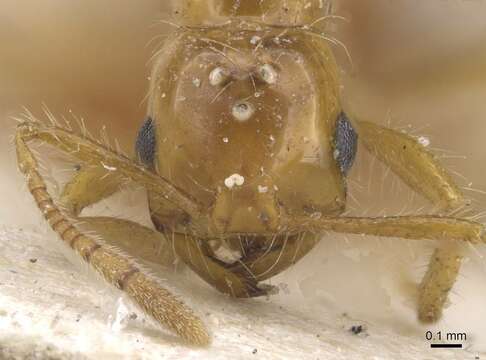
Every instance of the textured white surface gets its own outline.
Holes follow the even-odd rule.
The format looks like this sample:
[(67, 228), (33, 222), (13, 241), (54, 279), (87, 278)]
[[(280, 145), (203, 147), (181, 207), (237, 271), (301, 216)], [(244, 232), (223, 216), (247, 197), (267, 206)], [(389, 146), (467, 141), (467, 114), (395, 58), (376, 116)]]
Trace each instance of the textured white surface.
[[(33, 358), (43, 359), (50, 354), (53, 358), (94, 359), (157, 359), (203, 358), (220, 359), (406, 359), (462, 359), (475, 357), (462, 351), (431, 351), (420, 337), (402, 337), (379, 325), (368, 324), (366, 334), (354, 335), (348, 329), (365, 322), (331, 314), (307, 312), (303, 307), (287, 306), (282, 299), (266, 300), (234, 301), (218, 294), (197, 281), (187, 280), (179, 281), (181, 293), (191, 298), (190, 304), (197, 305), (198, 311), (212, 331), (214, 339), (212, 346), (207, 350), (189, 349), (176, 339), (146, 322), (142, 314), (125, 300), (121, 305), (116, 291), (103, 290), (89, 274), (72, 265), (58, 250), (46, 247), (51, 241), (45, 238), (53, 235), (25, 230), (4, 228), (0, 233), (0, 289), (0, 354), (6, 357), (22, 358), (36, 354)], [(136, 319), (124, 319), (120, 325), (120, 318), (112, 325), (118, 313), (138, 314)]]

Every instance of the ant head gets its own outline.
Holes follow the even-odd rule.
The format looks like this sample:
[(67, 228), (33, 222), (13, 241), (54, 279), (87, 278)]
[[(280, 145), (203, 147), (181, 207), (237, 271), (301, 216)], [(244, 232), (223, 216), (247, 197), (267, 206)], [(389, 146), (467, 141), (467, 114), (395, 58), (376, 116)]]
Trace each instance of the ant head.
[[(337, 68), (326, 42), (315, 41), (301, 30), (290, 30), (283, 35), (281, 29), (271, 27), (259, 31), (223, 28), (185, 31), (161, 53), (152, 74), (149, 115), (156, 122), (157, 144), (157, 167), (162, 174), (209, 206), (214, 206), (217, 214), (235, 214), (235, 221), (226, 218), (222, 222), (235, 231), (261, 230), (258, 226), (275, 226), (279, 205), (292, 212), (336, 214), (342, 211), (345, 201), (344, 176), (350, 165), (347, 155), (352, 153), (338, 141), (349, 137), (340, 135), (348, 128), (342, 125)], [(341, 153), (347, 156), (340, 162)]]

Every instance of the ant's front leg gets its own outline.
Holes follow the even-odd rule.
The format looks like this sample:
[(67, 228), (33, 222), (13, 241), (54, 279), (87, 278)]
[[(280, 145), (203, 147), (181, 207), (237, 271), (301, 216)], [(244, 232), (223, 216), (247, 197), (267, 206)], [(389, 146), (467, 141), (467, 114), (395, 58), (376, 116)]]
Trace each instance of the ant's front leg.
[[(428, 199), (442, 210), (450, 210), (457, 209), (464, 205), (463, 195), (446, 170), (438, 163), (433, 155), (414, 138), (406, 134), (365, 121), (356, 121), (360, 137), (367, 149), (376, 157), (383, 162), (408, 185), (415, 191)], [(436, 250), (432, 256), (426, 273), (419, 287), (418, 312), (419, 320), (423, 322), (434, 322), (440, 319), (447, 296), (457, 278), (462, 260), (461, 247), (457, 244), (446, 244)]]
[[(149, 188), (163, 197), (176, 203), (180, 201), (181, 207), (189, 212), (197, 211), (197, 205), (192, 200), (159, 177), (144, 170), (129, 159), (91, 140), (55, 126), (47, 127), (37, 122), (28, 121), (18, 126), (15, 139), (19, 168), (26, 178), (29, 190), (48, 223), (67, 245), (75, 251), (110, 283), (122, 290), (149, 315), (178, 334), (189, 343), (197, 345), (207, 345), (210, 341), (209, 335), (202, 322), (189, 308), (136, 265), (129, 257), (120, 252), (115, 251), (96, 238), (91, 236), (78, 225), (79, 220), (73, 213), (65, 212), (55, 202), (47, 190), (46, 184), (38, 169), (37, 161), (27, 144), (31, 140), (41, 140), (69, 153), (83, 163), (93, 166), (103, 165), (116, 172), (123, 178), (135, 181)], [(114, 227), (123, 226), (138, 238), (145, 233), (133, 223), (123, 222), (114, 223), (116, 219), (101, 219), (101, 226), (109, 224), (105, 230), (114, 235)], [(77, 199), (74, 195), (77, 191), (67, 192), (66, 198)], [(81, 175), (77, 180), (89, 181), (90, 176)], [(88, 199), (81, 195), (82, 202), (86, 204)], [(102, 197), (107, 193), (99, 192), (98, 196)], [(109, 187), (107, 194), (114, 189)], [(97, 185), (94, 180), (91, 185)]]
[(485, 229), (482, 224), (462, 219), (438, 216), (402, 216), (397, 217), (360, 218), (350, 217), (324, 217), (317, 219), (302, 217), (293, 217), (287, 220), (288, 228), (296, 232), (305, 230), (318, 232), (329, 231), (354, 234), (401, 238), (417, 240), (439, 240), (444, 242), (445, 247), (436, 250), (430, 261), (429, 268), (419, 288), (419, 319), (424, 322), (429, 322), (438, 320), (449, 291), (456, 280), (462, 258), (459, 245), (462, 242), (469, 242), (474, 244), (486, 243)]

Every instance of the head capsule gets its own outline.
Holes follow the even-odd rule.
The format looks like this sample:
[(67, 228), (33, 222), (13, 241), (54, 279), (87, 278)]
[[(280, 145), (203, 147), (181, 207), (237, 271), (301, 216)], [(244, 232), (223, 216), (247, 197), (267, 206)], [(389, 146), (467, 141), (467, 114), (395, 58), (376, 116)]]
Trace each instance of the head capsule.
[(162, 175), (207, 205), (216, 226), (223, 232), (258, 232), (278, 229), (280, 213), (337, 215), (344, 210), (346, 196), (344, 176), (348, 169), (349, 157), (346, 150), (346, 163), (340, 163), (340, 150), (350, 147), (335, 139), (348, 129), (343, 125), (339, 97), (339, 83), (335, 60), (326, 42), (301, 28), (286, 28), (238, 19), (219, 26), (196, 28), (182, 28), (160, 52), (151, 75), (149, 114), (156, 124), (156, 167)]

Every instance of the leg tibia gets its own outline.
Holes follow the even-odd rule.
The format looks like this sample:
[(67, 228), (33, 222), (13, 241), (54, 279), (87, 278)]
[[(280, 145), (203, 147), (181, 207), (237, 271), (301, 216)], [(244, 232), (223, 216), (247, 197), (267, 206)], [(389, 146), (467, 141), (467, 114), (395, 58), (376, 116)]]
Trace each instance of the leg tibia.
[(417, 240), (425, 239), (430, 240), (439, 240), (444, 241), (449, 240), (462, 242), (481, 243), (486, 243), (486, 234), (485, 227), (480, 223), (459, 218), (423, 215), (421, 216), (407, 216), (366, 218), (362, 217), (324, 217), (317, 219), (312, 219), (301, 217), (290, 218), (287, 222), (289, 229), (313, 231), (317, 232), (332, 231), (343, 233), (389, 237), (393, 237)]
[(457, 247), (452, 245), (440, 249), (436, 249), (430, 261), (427, 272), (423, 279), (419, 288), (419, 295), (418, 312), (419, 320), (426, 323), (434, 322), (440, 319), (443, 307), (446, 301), (449, 292), (455, 282), (459, 272), (462, 259), (460, 252)]

